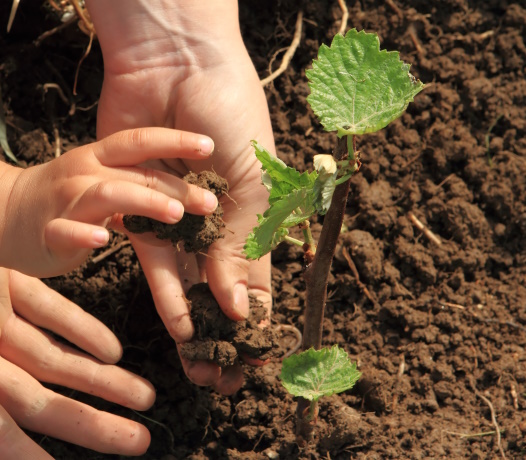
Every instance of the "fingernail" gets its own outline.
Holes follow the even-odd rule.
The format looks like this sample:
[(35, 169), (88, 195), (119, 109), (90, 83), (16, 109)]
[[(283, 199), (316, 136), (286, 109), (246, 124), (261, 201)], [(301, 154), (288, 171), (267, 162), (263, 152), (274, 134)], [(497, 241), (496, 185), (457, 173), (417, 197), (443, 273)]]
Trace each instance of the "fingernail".
[(218, 205), (218, 201), (216, 195), (211, 192), (207, 191), (204, 191), (204, 203), (207, 210), (207, 211), (212, 212), (216, 209)]
[(169, 205), (169, 215), (173, 223), (180, 221), (184, 213), (184, 208), (180, 202), (175, 200), (170, 200)]
[(207, 137), (204, 137), (199, 140), (199, 146), (198, 150), (201, 155), (206, 156), (210, 156), (212, 153), (214, 149), (214, 143), (212, 139)]
[(109, 239), (109, 234), (107, 230), (101, 229), (97, 229), (93, 231), (92, 235), (93, 241), (96, 247), (100, 247), (104, 246), (108, 243)]
[(243, 283), (239, 283), (235, 285), (233, 292), (233, 296), (234, 302), (233, 309), (236, 314), (239, 315), (239, 319), (242, 320), (247, 319), (249, 314), (249, 305), (248, 292), (246, 287)]

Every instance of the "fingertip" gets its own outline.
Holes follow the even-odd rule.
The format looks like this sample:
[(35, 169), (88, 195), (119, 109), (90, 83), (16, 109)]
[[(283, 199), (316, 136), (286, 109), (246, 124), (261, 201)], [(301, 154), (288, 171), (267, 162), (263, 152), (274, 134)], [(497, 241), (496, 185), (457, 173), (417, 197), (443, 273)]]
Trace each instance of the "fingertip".
[(257, 367), (261, 367), (269, 363), (271, 359), (263, 360), (256, 358), (252, 358), (246, 355), (245, 354), (242, 358), (243, 362), (251, 366)]
[(148, 429), (143, 425), (137, 422), (132, 422), (132, 426), (130, 427), (128, 452), (127, 455), (131, 455), (135, 456), (144, 455), (147, 451), (150, 445), (151, 441), (151, 435)]
[[(95, 356), (103, 362), (107, 364), (116, 364), (122, 358), (123, 352), (122, 344), (120, 342), (113, 334), (112, 332), (108, 330), (109, 333), (105, 339), (106, 343), (105, 345)], [(103, 340), (100, 341), (103, 342)]]
[[(206, 272), (210, 289), (225, 315), (234, 321), (239, 321), (246, 320), (249, 315), (249, 301), (247, 283), (249, 272), (249, 265), (247, 260), (237, 256), (237, 254), (229, 257), (228, 254), (232, 254), (232, 249), (228, 247), (226, 242), (219, 245), (219, 241), (218, 244), (211, 247), (208, 253), (210, 257), (206, 261)], [(228, 270), (224, 269), (228, 266)]]
[(221, 291), (217, 292), (215, 284), (212, 284), (212, 280), (209, 276), (209, 285), (217, 301), (225, 315), (234, 321), (243, 321), (247, 319), (249, 315), (249, 304), (248, 291), (246, 285), (242, 282), (236, 283), (231, 291), (224, 290), (224, 285), (219, 287)]
[(181, 361), (187, 378), (193, 383), (199, 386), (210, 386), (214, 385), (219, 381), (222, 374), (221, 368), (214, 363), (206, 361), (197, 361), (193, 362), (181, 357)]
[(110, 235), (106, 228), (97, 228), (93, 230), (92, 235), (92, 242), (90, 246), (90, 247), (94, 249), (102, 247), (109, 243)]
[(203, 156), (206, 157), (210, 156), (213, 153), (214, 149), (214, 141), (210, 138), (206, 136), (202, 136), (198, 142), (198, 153)]
[(144, 411), (151, 408), (155, 402), (156, 398), (156, 391), (153, 385), (148, 381), (142, 378), (141, 381), (138, 385), (136, 390), (132, 394), (132, 398), (133, 407), (130, 408), (140, 411)]
[(232, 395), (236, 392), (242, 387), (244, 380), (243, 372), (241, 366), (237, 365), (233, 365), (222, 369), (221, 377), (218, 381), (214, 386), (214, 390), (223, 395), (228, 396)]
[(218, 205), (218, 200), (216, 196), (216, 195), (211, 192), (204, 190), (203, 193), (203, 198), (205, 211), (211, 213), (215, 211)]
[(171, 319), (171, 320), (166, 326), (169, 333), (176, 343), (184, 343), (189, 342), (192, 338), (194, 334), (194, 327), (188, 312), (186, 312)]
[(184, 208), (182, 204), (182, 203), (177, 200), (172, 199), (169, 201), (168, 208), (168, 218), (169, 222), (167, 223), (175, 223), (179, 222), (182, 218), (184, 214)]
[(246, 320), (249, 315), (249, 302), (247, 286), (243, 283), (237, 283), (233, 289), (233, 303), (232, 310), (236, 317), (237, 316), (236, 320)]

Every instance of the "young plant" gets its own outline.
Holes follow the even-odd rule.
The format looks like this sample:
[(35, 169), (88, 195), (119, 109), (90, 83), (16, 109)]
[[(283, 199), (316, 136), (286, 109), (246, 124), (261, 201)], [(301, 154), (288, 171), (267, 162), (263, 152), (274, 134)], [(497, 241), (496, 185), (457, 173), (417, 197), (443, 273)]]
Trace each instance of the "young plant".
[[(317, 411), (318, 397), (347, 390), (355, 384), (360, 375), (345, 352), (336, 347), (321, 350), (322, 327), (326, 300), (328, 278), (337, 241), (343, 221), (351, 177), (361, 167), (355, 136), (378, 131), (403, 114), (408, 105), (425, 86), (409, 73), (410, 66), (399, 60), (399, 53), (380, 50), (378, 35), (352, 29), (345, 35), (336, 35), (330, 47), (322, 45), (307, 75), (311, 92), (307, 99), (313, 111), (326, 131), (336, 132), (339, 139), (333, 155), (322, 154), (314, 156), (314, 171), (301, 173), (271, 155), (264, 147), (253, 141), (256, 155), (262, 165), (262, 180), (269, 192), (269, 207), (264, 214), (258, 216), (258, 225), (248, 237), (244, 248), (247, 259), (258, 259), (284, 241), (303, 246), (305, 254), (306, 303), (303, 342), (303, 353), (284, 359), (281, 378), (286, 389), (299, 398), (297, 412), (297, 435), (299, 440), (310, 440)], [(313, 241), (308, 220), (316, 213), (325, 216), (318, 244)], [(298, 226), (302, 229), (305, 241), (289, 237), (289, 228)]]

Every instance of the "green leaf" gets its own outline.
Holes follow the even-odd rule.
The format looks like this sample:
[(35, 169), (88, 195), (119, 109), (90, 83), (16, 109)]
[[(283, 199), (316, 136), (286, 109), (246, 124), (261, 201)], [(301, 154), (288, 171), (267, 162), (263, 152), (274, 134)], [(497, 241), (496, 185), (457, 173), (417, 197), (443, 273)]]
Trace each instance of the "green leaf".
[(288, 234), (287, 228), (297, 225), (311, 217), (317, 210), (314, 202), (315, 196), (313, 189), (318, 177), (317, 171), (300, 173), (296, 169), (288, 167), (285, 163), (272, 155), (256, 141), (252, 141), (256, 156), (262, 164), (262, 181), (269, 192), (269, 208), (262, 216), (258, 216), (258, 225), (249, 236), (244, 247), (244, 253), (248, 259), (258, 259), (276, 247)]
[(7, 130), (4, 111), (3, 108), (3, 102), (1, 88), (0, 89), (0, 146), (3, 150), (6, 156), (12, 161), (16, 164), (19, 164), (19, 162), (11, 150), (7, 138)]
[(357, 369), (356, 364), (351, 362), (347, 353), (336, 345), (331, 348), (324, 348), (320, 350), (310, 349), (299, 354), (291, 356), (283, 360), (281, 379), (284, 386), (291, 394), (312, 401), (316, 401), (323, 396), (327, 396), (345, 391), (353, 387), (362, 374)]
[(258, 225), (249, 236), (244, 247), (245, 256), (250, 259), (258, 259), (269, 252), (282, 241), (284, 237), (288, 232), (285, 227), (291, 227), (305, 220), (315, 212), (315, 209), (312, 201), (313, 197), (311, 189), (304, 188), (296, 190), (278, 200), (273, 202), (271, 206), (263, 215), (258, 217)]
[(279, 228), (271, 235), (271, 240), (267, 247), (263, 247), (258, 238), (255, 231), (251, 232), (246, 240), (244, 248), (244, 252), (247, 259), (258, 259), (267, 253), (274, 248), (285, 239), (289, 232), (286, 228)]
[(314, 184), (313, 190), (314, 198), (314, 204), (318, 213), (322, 215), (326, 214), (330, 206), (332, 201), (332, 197), (336, 186), (336, 179), (337, 173), (334, 174), (324, 178), (323, 179), (320, 175), (317, 179)]
[(352, 29), (344, 36), (340, 34), (336, 35), (330, 47), (322, 44), (318, 53), (318, 59), (313, 61), (313, 68), (306, 71), (311, 92), (307, 99), (314, 112), (319, 118), (326, 131), (337, 131), (339, 137), (346, 135), (357, 135), (374, 132), (383, 128), (402, 114), (413, 99), (424, 87), (423, 83), (415, 79), (409, 72), (410, 66), (399, 59), (399, 52), (380, 50), (378, 35)]
[(269, 205), (284, 196), (289, 194), (293, 191), (307, 187), (312, 187), (317, 176), (317, 172), (307, 173), (309, 172), (299, 173), (296, 169), (288, 167), (284, 162), (272, 155), (262, 146), (256, 141), (252, 141), (256, 156), (262, 164), (263, 173), (262, 178), (263, 183), (268, 189), (270, 194), (269, 199)]

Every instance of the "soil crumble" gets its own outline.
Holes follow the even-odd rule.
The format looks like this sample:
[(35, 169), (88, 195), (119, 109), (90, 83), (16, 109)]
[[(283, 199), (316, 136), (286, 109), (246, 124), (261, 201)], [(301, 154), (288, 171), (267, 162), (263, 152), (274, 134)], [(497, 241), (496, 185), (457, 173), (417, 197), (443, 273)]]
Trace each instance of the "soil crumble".
[(233, 321), (223, 313), (206, 283), (200, 283), (191, 287), (186, 295), (188, 301), (190, 305), (190, 315), (195, 327), (195, 335), (193, 341), (180, 346), (180, 354), (188, 360), (206, 360), (215, 362), (221, 367), (233, 365), (235, 361), (244, 356), (264, 361), (278, 355), (279, 351), (279, 344), (275, 333), (269, 328), (259, 328), (259, 324), (268, 317), (267, 309), (254, 297), (250, 295), (250, 311), (249, 318), (245, 321)]
[[(185, 251), (195, 253), (206, 251), (211, 244), (224, 236), (220, 230), (225, 226), (222, 218), (223, 214), (223, 209), (220, 203), (212, 214), (203, 216), (185, 213), (180, 221), (174, 224), (168, 224), (143, 216), (127, 215), (123, 217), (124, 226), (130, 232), (138, 234), (149, 232), (154, 233), (157, 238), (163, 240), (170, 240), (175, 247), (183, 240)], [(190, 184), (209, 190), (219, 198), (223, 195), (228, 193), (228, 182), (213, 171), (203, 171), (199, 173), (191, 172), (182, 178)]]

